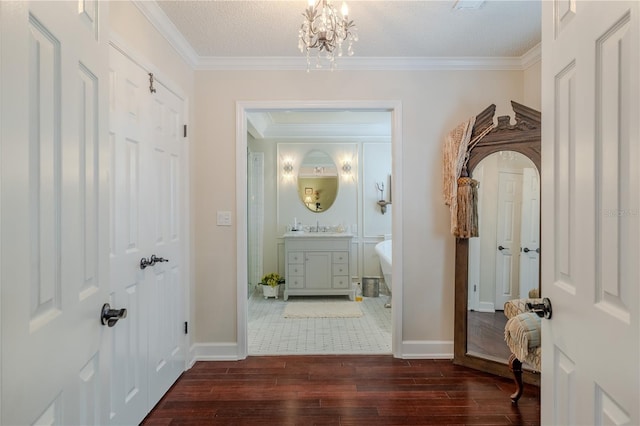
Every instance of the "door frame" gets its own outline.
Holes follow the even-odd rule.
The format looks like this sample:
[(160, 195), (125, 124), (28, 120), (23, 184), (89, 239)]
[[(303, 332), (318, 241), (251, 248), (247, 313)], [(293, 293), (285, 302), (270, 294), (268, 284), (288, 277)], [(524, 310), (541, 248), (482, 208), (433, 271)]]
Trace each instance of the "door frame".
[(402, 105), (400, 101), (236, 101), (236, 240), (237, 254), (236, 278), (237, 296), (237, 359), (245, 359), (248, 355), (248, 290), (246, 284), (248, 277), (247, 239), (248, 235), (247, 218), (248, 214), (247, 191), (247, 169), (246, 158), (248, 145), (247, 136), (247, 113), (263, 110), (330, 110), (347, 109), (388, 111), (392, 114), (392, 164), (394, 207), (394, 213), (392, 219), (393, 248), (392, 249), (394, 266), (392, 278), (393, 284), (392, 313), (392, 355), (397, 358), (402, 358), (402, 305), (403, 295), (402, 274), (403, 270), (402, 259), (402, 172), (403, 168), (402, 149)]

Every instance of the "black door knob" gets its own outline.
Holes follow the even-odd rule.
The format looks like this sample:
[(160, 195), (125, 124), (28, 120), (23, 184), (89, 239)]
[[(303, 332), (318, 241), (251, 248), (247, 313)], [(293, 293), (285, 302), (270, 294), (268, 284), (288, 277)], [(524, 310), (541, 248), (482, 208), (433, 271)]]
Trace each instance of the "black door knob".
[(503, 250), (506, 248), (501, 245), (499, 245), (498, 248), (498, 250), (502, 251)]
[(165, 259), (161, 257), (156, 257), (155, 253), (154, 255), (153, 253), (150, 259), (152, 265), (156, 263), (167, 262), (170, 260), (166, 259)]
[(102, 325), (108, 325), (108, 327), (112, 327), (116, 324), (119, 319), (126, 318), (127, 314), (127, 310), (125, 308), (119, 309), (111, 309), (109, 303), (105, 303), (101, 310), (101, 321)]

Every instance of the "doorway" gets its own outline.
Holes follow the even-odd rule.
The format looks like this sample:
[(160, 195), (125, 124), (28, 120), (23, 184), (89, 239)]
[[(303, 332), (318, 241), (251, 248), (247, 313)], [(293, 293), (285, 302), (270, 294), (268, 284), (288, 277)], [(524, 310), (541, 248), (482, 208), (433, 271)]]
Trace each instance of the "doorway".
[[(248, 130), (248, 114), (258, 111), (335, 111), (342, 110), (365, 111), (388, 111), (391, 115), (392, 143), (391, 141), (393, 182), (394, 212), (392, 223), (392, 232), (399, 237), (394, 240), (394, 258), (401, 259), (401, 242), (400, 225), (402, 192), (401, 187), (402, 180), (401, 169), (401, 107), (399, 102), (344, 102), (340, 101), (316, 102), (301, 101), (293, 102), (258, 102), (241, 102), (237, 103), (236, 164), (237, 171), (236, 182), (237, 206), (237, 288), (238, 356), (244, 359), (248, 354), (248, 322), (249, 290), (247, 285), (248, 279), (248, 231), (247, 220), (249, 208), (247, 198), (248, 172), (247, 168)], [(402, 306), (397, 303), (392, 308), (392, 335), (391, 352), (397, 358), (400, 354)], [(393, 270), (394, 300), (401, 300), (402, 288), (402, 271), (400, 259)]]

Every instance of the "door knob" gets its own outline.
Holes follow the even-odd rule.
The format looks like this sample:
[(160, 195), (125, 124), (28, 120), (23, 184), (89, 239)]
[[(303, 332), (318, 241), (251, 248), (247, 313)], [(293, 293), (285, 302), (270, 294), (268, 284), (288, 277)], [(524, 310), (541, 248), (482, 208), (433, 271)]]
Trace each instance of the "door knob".
[(119, 319), (126, 318), (127, 314), (127, 310), (125, 308), (119, 309), (111, 309), (109, 303), (105, 303), (102, 308), (101, 313), (101, 321), (102, 325), (108, 325), (108, 327), (112, 327), (116, 324)]
[(156, 257), (155, 253), (154, 255), (153, 253), (150, 259), (152, 265), (156, 264), (155, 263), (167, 262), (170, 260), (160, 257)]
[(502, 251), (503, 250), (506, 248), (501, 245), (499, 245), (498, 248), (498, 250)]
[(543, 298), (542, 303), (535, 303), (527, 302), (526, 307), (532, 312), (536, 313), (539, 317), (543, 318), (550, 319), (552, 315), (552, 308), (551, 303), (549, 298)]
[(527, 253), (531, 250), (530, 249), (526, 247), (522, 250), (526, 253)]
[(156, 263), (152, 261), (152, 260), (144, 258), (141, 258), (140, 263), (140, 269), (144, 270), (145, 268), (149, 266), (152, 266)]

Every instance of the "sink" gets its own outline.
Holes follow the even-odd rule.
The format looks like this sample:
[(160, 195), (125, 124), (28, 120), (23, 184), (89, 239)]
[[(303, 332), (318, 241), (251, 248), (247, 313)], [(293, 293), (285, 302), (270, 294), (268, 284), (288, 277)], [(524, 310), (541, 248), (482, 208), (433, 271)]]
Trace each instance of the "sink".
[(352, 234), (344, 232), (335, 232), (331, 231), (325, 232), (315, 232), (295, 231), (291, 231), (284, 234), (284, 237), (316, 237), (320, 238), (325, 237), (352, 237)]

